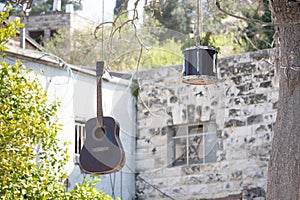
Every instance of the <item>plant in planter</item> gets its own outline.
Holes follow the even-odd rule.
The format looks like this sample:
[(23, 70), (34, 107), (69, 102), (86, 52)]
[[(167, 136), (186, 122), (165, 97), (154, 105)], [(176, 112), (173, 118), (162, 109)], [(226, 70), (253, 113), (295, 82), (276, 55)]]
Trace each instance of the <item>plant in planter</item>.
[[(211, 38), (212, 32), (209, 31), (205, 33), (204, 38), (203, 36), (200, 40), (200, 45), (203, 46), (211, 46), (215, 48), (219, 51), (220, 49), (219, 47), (215, 47), (215, 45), (214, 40), (213, 42)], [(190, 47), (196, 46), (196, 39), (194, 38), (189, 38), (191, 37), (187, 38), (181, 48), (181, 50), (183, 50)]]
[(217, 55), (219, 49), (214, 47), (210, 37), (212, 32), (206, 32), (205, 36), (200, 40), (200, 45), (196, 45), (195, 39), (187, 39), (182, 48), (184, 58), (183, 73), (183, 82), (190, 84), (196, 84), (201, 85), (215, 83), (217, 80)]

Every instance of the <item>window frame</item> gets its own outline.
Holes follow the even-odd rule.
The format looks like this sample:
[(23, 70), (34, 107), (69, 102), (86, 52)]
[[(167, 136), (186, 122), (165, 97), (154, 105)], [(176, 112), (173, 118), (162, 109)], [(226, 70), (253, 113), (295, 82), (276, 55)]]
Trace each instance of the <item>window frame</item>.
[[(188, 124), (182, 125), (177, 125), (168, 127), (168, 144), (169, 142), (168, 149), (168, 156), (167, 154), (169, 166), (170, 167), (192, 166), (212, 163), (214, 163), (217, 161), (217, 127), (216, 123), (209, 122), (209, 123)], [(190, 138), (194, 137), (195, 136), (201, 136), (202, 153), (203, 154), (198, 157), (202, 158), (202, 161), (200, 162), (195, 163), (191, 163), (190, 153)], [(183, 164), (176, 164), (175, 162), (176, 152), (175, 139), (185, 138), (186, 152), (186, 158)], [(207, 151), (207, 147), (209, 144), (207, 140), (209, 135), (212, 136), (213, 140), (213, 144), (211, 147), (209, 151)], [(200, 127), (201, 129), (199, 133), (194, 133), (190, 134), (190, 133), (194, 128), (198, 128)], [(209, 155), (211, 151), (215, 151), (214, 156), (213, 158), (209, 158)], [(179, 131), (177, 130), (181, 130), (179, 134), (181, 134), (177, 136), (175, 131)], [(181, 133), (184, 132), (184, 134)], [(208, 130), (211, 129), (213, 130)]]
[(85, 122), (81, 121), (77, 121), (76, 119), (75, 124), (75, 128), (74, 132), (75, 136), (74, 151), (75, 156), (76, 154), (80, 154), (82, 148), (86, 139), (86, 133), (85, 126)]

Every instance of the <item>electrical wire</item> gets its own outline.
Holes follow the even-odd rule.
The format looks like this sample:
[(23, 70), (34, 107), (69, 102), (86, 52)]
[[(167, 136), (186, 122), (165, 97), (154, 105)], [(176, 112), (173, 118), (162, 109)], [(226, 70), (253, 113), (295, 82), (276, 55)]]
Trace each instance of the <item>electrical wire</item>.
[(114, 176), (112, 181), (112, 174), (109, 174), (110, 179), (110, 183), (112, 191), (112, 198), (115, 199), (115, 183), (116, 175), (114, 172), (113, 176)]
[[(147, 184), (159, 192), (166, 197), (170, 199), (174, 200), (176, 199), (172, 197), (164, 192), (156, 186), (152, 184), (140, 176), (138, 176), (139, 179), (143, 181), (143, 182)], [(132, 173), (136, 175), (137, 174), (139, 173), (133, 172), (135, 171), (128, 166), (130, 165), (125, 164), (125, 165)]]

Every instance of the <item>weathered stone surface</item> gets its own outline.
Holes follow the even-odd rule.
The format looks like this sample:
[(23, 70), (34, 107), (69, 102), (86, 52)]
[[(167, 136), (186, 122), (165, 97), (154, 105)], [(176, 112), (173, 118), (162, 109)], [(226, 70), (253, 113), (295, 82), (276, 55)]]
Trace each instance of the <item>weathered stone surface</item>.
[[(167, 199), (166, 194), (175, 199), (226, 199), (230, 200), (244, 198), (263, 199), (265, 195), (267, 168), (273, 131), (273, 126), (275, 122), (278, 97), (278, 88), (273, 84), (274, 78), (274, 66), (267, 61), (271, 56), (272, 51), (266, 50), (242, 54), (220, 59), (218, 74), (222, 80), (218, 84), (206, 85), (189, 85), (181, 82), (181, 66), (157, 69), (138, 73), (143, 87), (140, 92), (144, 102), (149, 106), (149, 111), (145, 110), (139, 101), (138, 106), (137, 117), (138, 121), (137, 134), (137, 159), (136, 168), (149, 183), (153, 183), (161, 192), (148, 186), (137, 178), (137, 198), (142, 199)], [(176, 126), (201, 124), (209, 122), (216, 124), (211, 131), (216, 133), (216, 153), (217, 161), (213, 163), (171, 167), (172, 160), (169, 156), (174, 150), (171, 143), (172, 137), (171, 127)]]

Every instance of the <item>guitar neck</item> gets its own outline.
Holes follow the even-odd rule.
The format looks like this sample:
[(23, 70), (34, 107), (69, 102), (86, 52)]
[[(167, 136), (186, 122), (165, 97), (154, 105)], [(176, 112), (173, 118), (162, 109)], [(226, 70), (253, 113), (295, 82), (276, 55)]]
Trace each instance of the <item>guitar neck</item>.
[(102, 77), (104, 69), (104, 61), (100, 61), (98, 62), (97, 62), (96, 66), (97, 84), (97, 115), (98, 125), (101, 127), (103, 127), (103, 117), (102, 100)]

